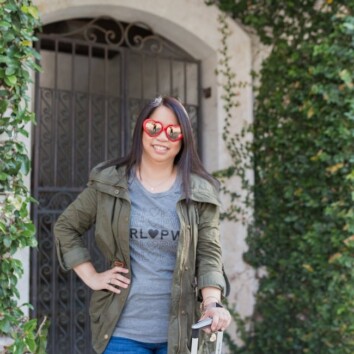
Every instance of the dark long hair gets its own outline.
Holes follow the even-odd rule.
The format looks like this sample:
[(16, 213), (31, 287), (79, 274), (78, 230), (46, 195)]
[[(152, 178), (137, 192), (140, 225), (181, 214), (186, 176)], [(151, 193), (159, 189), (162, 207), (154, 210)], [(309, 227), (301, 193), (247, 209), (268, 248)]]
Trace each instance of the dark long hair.
[(206, 170), (202, 164), (197, 152), (190, 119), (187, 112), (182, 104), (178, 99), (168, 96), (156, 98), (147, 103), (138, 116), (134, 130), (132, 140), (132, 146), (130, 151), (127, 156), (106, 162), (99, 168), (102, 170), (110, 166), (126, 166), (126, 172), (128, 177), (133, 168), (140, 165), (142, 157), (143, 147), (142, 141), (143, 127), (144, 120), (151, 116), (156, 109), (161, 106), (168, 108), (175, 114), (182, 131), (183, 137), (180, 151), (175, 158), (174, 163), (177, 166), (182, 178), (183, 190), (186, 196), (187, 200), (189, 200), (191, 190), (190, 179), (191, 172), (209, 181), (217, 190), (219, 186), (218, 181), (211, 175)]

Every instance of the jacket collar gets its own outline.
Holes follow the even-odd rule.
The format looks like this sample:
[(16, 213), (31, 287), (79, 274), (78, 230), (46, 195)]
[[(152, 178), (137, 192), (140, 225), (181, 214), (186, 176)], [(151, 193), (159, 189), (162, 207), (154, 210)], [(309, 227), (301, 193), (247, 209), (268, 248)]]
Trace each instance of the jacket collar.
[(214, 204), (220, 206), (220, 202), (218, 198), (218, 194), (214, 187), (206, 180), (198, 175), (192, 174), (191, 177), (191, 200), (198, 202), (204, 202)]
[[(90, 176), (90, 182), (96, 182), (101, 183), (109, 186), (122, 188), (128, 191), (128, 182), (126, 176), (126, 169), (124, 166), (117, 169), (116, 166), (111, 166), (102, 170), (99, 169), (103, 164), (99, 164), (91, 171)], [(204, 202), (214, 204), (220, 206), (220, 202), (216, 191), (214, 187), (207, 181), (203, 178), (197, 175), (192, 174), (191, 179), (191, 200), (198, 202)], [(185, 199), (185, 195), (181, 199)]]

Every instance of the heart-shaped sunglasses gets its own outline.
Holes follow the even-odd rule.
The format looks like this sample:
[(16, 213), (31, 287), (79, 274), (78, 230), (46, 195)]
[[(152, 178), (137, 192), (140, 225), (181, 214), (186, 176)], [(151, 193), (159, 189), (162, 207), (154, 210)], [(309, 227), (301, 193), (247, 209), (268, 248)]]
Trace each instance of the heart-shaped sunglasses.
[(156, 137), (160, 135), (164, 130), (167, 138), (172, 142), (176, 142), (182, 139), (183, 137), (180, 126), (171, 124), (166, 126), (163, 126), (161, 122), (148, 118), (143, 123), (143, 128), (146, 133), (151, 137)]

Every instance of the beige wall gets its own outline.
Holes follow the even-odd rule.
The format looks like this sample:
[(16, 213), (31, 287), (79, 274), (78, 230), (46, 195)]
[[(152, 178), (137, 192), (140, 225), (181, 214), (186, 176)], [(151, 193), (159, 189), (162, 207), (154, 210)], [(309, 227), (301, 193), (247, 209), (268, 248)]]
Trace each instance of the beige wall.
[[(219, 59), (220, 39), (218, 18), (219, 10), (213, 6), (207, 7), (202, 0), (118, 0), (34, 0), (40, 11), (43, 24), (71, 18), (84, 17), (97, 17), (103, 15), (108, 15), (120, 21), (131, 22), (141, 21), (151, 26), (155, 33), (162, 35), (188, 52), (194, 57), (202, 61), (202, 88), (211, 87), (212, 96), (208, 98), (202, 98), (202, 117), (203, 123), (201, 128), (204, 152), (203, 157), (208, 171), (214, 171), (228, 166), (230, 159), (226, 150), (221, 136), (225, 114), (221, 98), (222, 92), (221, 84), (215, 74), (215, 69)], [(224, 253), (225, 268), (230, 277), (232, 290), (229, 300), (230, 304), (234, 304), (242, 315), (251, 315), (254, 304), (254, 293), (257, 286), (253, 269), (242, 261), (242, 255), (247, 247), (245, 242), (246, 228), (239, 223), (223, 222), (222, 227), (223, 237), (222, 241)], [(228, 42), (231, 55), (230, 63), (232, 70), (237, 74), (237, 80), (250, 83), (250, 74), (252, 67), (252, 49), (251, 38), (234, 21), (228, 20), (232, 33)], [(252, 111), (252, 95), (251, 84), (241, 90), (239, 98), (240, 105), (234, 112), (231, 129), (234, 133), (239, 130), (245, 122), (251, 122), (253, 118)], [(29, 278), (27, 272), (20, 285), (25, 301), (29, 286)], [(28, 254), (21, 254), (28, 265)], [(231, 188), (239, 188), (236, 183), (231, 181)], [(233, 328), (229, 332), (235, 332)], [(253, 178), (250, 171), (250, 178)]]

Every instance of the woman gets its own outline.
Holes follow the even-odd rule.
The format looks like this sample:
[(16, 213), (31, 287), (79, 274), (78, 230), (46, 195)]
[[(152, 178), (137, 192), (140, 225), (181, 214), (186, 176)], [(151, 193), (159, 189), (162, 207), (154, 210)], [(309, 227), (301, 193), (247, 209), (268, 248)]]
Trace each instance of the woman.
[[(201, 319), (212, 316), (213, 320), (209, 333), (225, 329), (230, 323), (230, 313), (219, 304), (225, 286), (222, 269), (219, 235), (219, 206), (217, 196), (217, 182), (204, 169), (196, 152), (190, 120), (184, 107), (177, 99), (170, 97), (159, 97), (148, 103), (138, 117), (133, 135), (131, 152), (124, 158), (101, 164), (91, 172), (87, 187), (59, 218), (54, 230), (60, 263), (64, 269), (73, 269), (84, 282), (94, 291), (91, 299), (90, 310), (93, 345), (97, 353), (111, 354), (116, 353), (189, 353), (192, 324), (197, 320), (197, 296), (201, 301)], [(113, 267), (99, 274), (91, 262), (91, 258), (80, 236), (95, 223), (96, 244)]]

